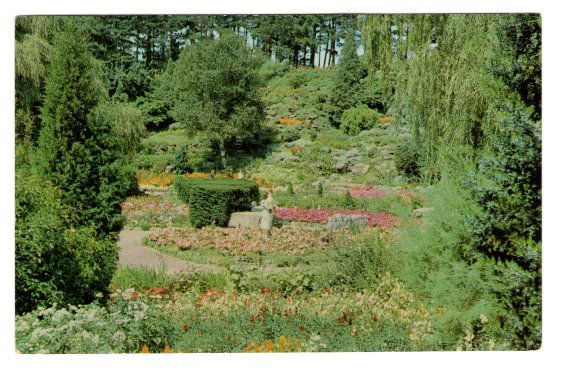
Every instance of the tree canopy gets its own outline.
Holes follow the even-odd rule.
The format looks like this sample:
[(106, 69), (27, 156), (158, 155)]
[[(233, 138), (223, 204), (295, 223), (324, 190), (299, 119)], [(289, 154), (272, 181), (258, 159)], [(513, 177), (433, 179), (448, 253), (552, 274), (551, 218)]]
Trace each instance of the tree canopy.
[(222, 165), (226, 168), (226, 145), (235, 140), (242, 140), (259, 131), (264, 115), (264, 106), (260, 96), (260, 88), (262, 83), (257, 70), (263, 62), (248, 49), (242, 40), (233, 35), (224, 35), (216, 40), (206, 40), (185, 50), (177, 61), (174, 73), (176, 99), (173, 111), (175, 119), (185, 124), (190, 132), (203, 131), (218, 144), (220, 149)]

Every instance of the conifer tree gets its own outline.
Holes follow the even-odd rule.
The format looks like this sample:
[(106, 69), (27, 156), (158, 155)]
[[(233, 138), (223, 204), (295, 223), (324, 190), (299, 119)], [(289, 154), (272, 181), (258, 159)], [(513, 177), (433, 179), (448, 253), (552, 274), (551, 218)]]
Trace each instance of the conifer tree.
[(70, 20), (63, 31), (56, 38), (47, 73), (45, 94), (41, 114), (42, 120), (38, 151), (35, 164), (39, 175), (63, 191), (62, 199), (65, 204), (73, 207), (79, 224), (93, 223), (101, 233), (117, 232), (121, 227), (122, 223), (119, 205), (129, 190), (134, 187), (133, 174), (124, 164), (119, 137), (112, 134), (112, 123), (103, 111), (96, 108), (98, 104), (106, 99), (106, 91), (101, 82), (98, 67), (89, 53), (87, 43), (75, 25)]

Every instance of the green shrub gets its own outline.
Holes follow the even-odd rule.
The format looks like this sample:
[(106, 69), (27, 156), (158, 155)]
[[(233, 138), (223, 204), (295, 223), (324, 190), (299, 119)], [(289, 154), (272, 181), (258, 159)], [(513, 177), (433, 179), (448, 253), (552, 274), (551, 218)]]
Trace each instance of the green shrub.
[(106, 308), (94, 303), (84, 306), (71, 306), (66, 309), (59, 309), (55, 307), (43, 308), (16, 318), (16, 346), (21, 353), (74, 353), (78, 354), (95, 353), (137, 353), (146, 345), (150, 352), (162, 352), (165, 346), (174, 346), (175, 326), (163, 307), (162, 303), (148, 298), (138, 298), (139, 294), (132, 289), (114, 293), (114, 299), (110, 300)]
[(470, 217), (471, 236), (469, 241), (474, 253), (474, 259), (482, 261), (486, 258), (495, 262), (492, 270), (498, 281), (492, 289), (507, 310), (503, 333), (509, 340), (512, 347), (520, 349), (539, 349), (541, 341), (541, 268), (542, 211), (541, 170), (541, 127), (539, 122), (532, 121), (532, 111), (520, 105), (506, 105), (501, 115), (500, 128), (490, 138), (490, 149), (480, 158), (477, 175), (468, 183), (474, 202), (481, 207), (480, 211)]
[(205, 292), (211, 289), (214, 290), (225, 289), (229, 287), (230, 283), (226, 275), (220, 272), (202, 271), (197, 271), (193, 273), (181, 273), (170, 276), (169, 283), (170, 290), (171, 289), (178, 292), (196, 291)]
[(37, 178), (18, 173), (16, 179), (16, 313), (28, 312), (41, 305), (50, 306), (54, 303), (61, 306), (68, 304), (84, 304), (92, 301), (97, 293), (106, 291), (115, 270), (118, 252), (114, 237), (99, 238), (93, 227), (73, 227), (74, 211), (61, 202), (61, 192), (48, 183), (39, 181)]
[(378, 119), (378, 112), (365, 106), (355, 107), (345, 110), (342, 115), (340, 127), (346, 133), (353, 136), (358, 134), (362, 131), (371, 129), (375, 126)]
[(118, 287), (121, 289), (133, 288), (140, 291), (146, 287), (165, 287), (168, 281), (168, 276), (165, 267), (158, 271), (152, 268), (136, 266), (119, 266), (111, 281), (110, 286), (114, 287)]
[(342, 207), (348, 209), (354, 209), (356, 205), (348, 189), (342, 196)]
[(187, 149), (185, 145), (181, 145), (178, 149), (174, 156), (173, 170), (172, 170), (174, 174), (184, 174), (190, 171), (189, 161)]
[(192, 226), (198, 228), (209, 225), (226, 226), (230, 218), (232, 212), (250, 210), (251, 202), (259, 200), (259, 191), (254, 181), (248, 180), (224, 179), (187, 179), (180, 177), (175, 180), (175, 187), (180, 199), (189, 205), (189, 212), (190, 222)]
[(283, 142), (286, 143), (298, 140), (301, 136), (301, 132), (302, 128), (301, 128), (289, 126), (281, 129), (278, 137), (279, 141), (279, 142)]
[(394, 158), (397, 171), (402, 175), (406, 176), (410, 180), (417, 180), (420, 176), (420, 162), (421, 156), (418, 148), (416, 144), (412, 142), (405, 142), (404, 144), (400, 145), (394, 154)]
[(359, 237), (354, 235), (353, 240), (345, 240), (337, 249), (336, 255), (334, 258), (334, 267), (335, 284), (348, 286), (358, 289), (362, 289), (372, 287), (377, 284), (385, 273), (389, 273), (396, 274), (400, 269), (402, 265), (402, 261), (397, 250), (393, 247), (390, 239), (386, 235), (368, 234), (363, 234)]

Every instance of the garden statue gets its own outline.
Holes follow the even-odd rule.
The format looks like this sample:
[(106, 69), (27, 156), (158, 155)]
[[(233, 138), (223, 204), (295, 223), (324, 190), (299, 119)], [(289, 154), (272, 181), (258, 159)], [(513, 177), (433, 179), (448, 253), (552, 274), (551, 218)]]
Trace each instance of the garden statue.
[(276, 204), (273, 199), (271, 189), (267, 194), (266, 199), (262, 200), (260, 204), (262, 208), (262, 219), (260, 225), (261, 229), (271, 230), (273, 223), (273, 213), (276, 208)]

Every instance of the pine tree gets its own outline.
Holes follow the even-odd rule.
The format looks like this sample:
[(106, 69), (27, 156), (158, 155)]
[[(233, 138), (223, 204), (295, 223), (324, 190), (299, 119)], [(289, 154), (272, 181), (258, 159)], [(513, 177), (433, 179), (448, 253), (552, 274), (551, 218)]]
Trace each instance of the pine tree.
[(345, 39), (341, 62), (338, 71), (335, 84), (329, 102), (330, 104), (328, 108), (329, 116), (332, 124), (339, 126), (343, 112), (348, 109), (362, 103), (362, 87), (361, 80), (367, 76), (367, 69), (358, 56), (356, 50), (356, 44), (354, 38), (354, 32), (349, 30)]

